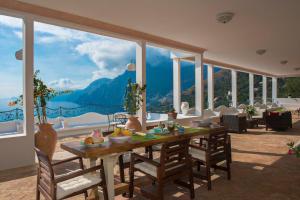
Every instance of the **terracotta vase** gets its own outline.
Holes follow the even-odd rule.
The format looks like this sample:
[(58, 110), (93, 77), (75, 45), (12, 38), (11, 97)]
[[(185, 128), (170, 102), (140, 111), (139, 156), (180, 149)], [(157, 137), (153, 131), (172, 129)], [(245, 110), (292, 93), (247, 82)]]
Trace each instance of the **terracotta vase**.
[(168, 118), (171, 119), (177, 119), (177, 113), (175, 112), (169, 112), (168, 114)]
[(139, 122), (138, 117), (130, 115), (128, 117), (127, 123), (126, 121), (125, 128), (128, 129), (134, 129), (136, 131), (141, 131), (142, 129), (141, 123)]
[(48, 124), (48, 123), (46, 124), (38, 124), (38, 130), (35, 134), (35, 146), (47, 155), (48, 155), (49, 159), (52, 160), (55, 149), (57, 142), (57, 132), (53, 129), (52, 124)]

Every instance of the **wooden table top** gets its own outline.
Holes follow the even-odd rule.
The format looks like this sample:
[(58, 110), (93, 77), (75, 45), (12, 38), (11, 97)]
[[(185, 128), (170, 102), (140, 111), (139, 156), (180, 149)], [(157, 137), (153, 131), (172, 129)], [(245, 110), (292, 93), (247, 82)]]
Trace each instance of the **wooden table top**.
[(176, 131), (166, 135), (162, 136), (161, 135), (154, 139), (148, 139), (142, 136), (134, 136), (127, 142), (121, 144), (113, 143), (109, 141), (104, 142), (101, 146), (97, 147), (87, 147), (83, 145), (78, 141), (74, 142), (69, 142), (61, 144), (61, 148), (78, 156), (85, 158), (95, 158), (115, 153), (119, 153), (129, 151), (137, 148), (150, 146), (166, 142), (170, 142), (175, 141), (179, 139), (190, 138), (203, 135), (208, 135), (213, 132), (218, 130), (225, 129), (222, 127), (218, 128), (213, 128), (215, 129), (207, 128), (185, 128), (185, 132), (183, 134)]

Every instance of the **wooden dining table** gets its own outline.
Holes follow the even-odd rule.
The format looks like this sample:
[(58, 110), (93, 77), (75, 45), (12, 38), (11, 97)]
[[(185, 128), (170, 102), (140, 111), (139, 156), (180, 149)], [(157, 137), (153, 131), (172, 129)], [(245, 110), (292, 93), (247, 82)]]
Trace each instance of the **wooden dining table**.
[(209, 135), (210, 133), (224, 129), (223, 127), (213, 128), (197, 128), (185, 127), (184, 132), (180, 133), (176, 130), (167, 134), (162, 135), (158, 134), (153, 135), (150, 137), (145, 133), (140, 134), (135, 134), (131, 137), (129, 141), (120, 144), (111, 142), (108, 138), (105, 141), (101, 146), (97, 147), (87, 147), (83, 145), (79, 141), (63, 143), (61, 144), (61, 148), (65, 150), (83, 158), (89, 159), (90, 165), (91, 167), (96, 165), (97, 159), (102, 159), (103, 161), (109, 200), (113, 200), (115, 196), (114, 170), (114, 167), (117, 161), (119, 156), (134, 149), (143, 147), (147, 147), (159, 144), (166, 142), (170, 142), (187, 138), (193, 138), (193, 137)]

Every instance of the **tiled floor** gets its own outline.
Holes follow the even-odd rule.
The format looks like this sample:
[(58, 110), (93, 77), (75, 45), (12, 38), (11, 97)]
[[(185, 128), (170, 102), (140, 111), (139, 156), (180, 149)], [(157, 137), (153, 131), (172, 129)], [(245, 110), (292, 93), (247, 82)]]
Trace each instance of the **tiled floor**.
[[(250, 199), (265, 200), (298, 200), (300, 195), (300, 160), (294, 156), (287, 155), (287, 148), (286, 143), (290, 141), (296, 141), (300, 140), (300, 122), (296, 122), (291, 130), (284, 132), (276, 132), (270, 131), (266, 132), (263, 128), (250, 130), (244, 134), (232, 134), (233, 161), (232, 166), (232, 181), (227, 180), (224, 173), (217, 171), (213, 178), (213, 187), (212, 191), (207, 191), (204, 182), (195, 179), (196, 199), (215, 200), (246, 200)], [(16, 200), (21, 199), (26, 200), (35, 199), (35, 189), (36, 179), (34, 166), (25, 168), (4, 171), (0, 172), (0, 200)], [(189, 199), (189, 195), (187, 190), (169, 183), (165, 190), (165, 195), (166, 199)], [(64, 154), (61, 149), (57, 148), (58, 157)], [(79, 138), (68, 138), (60, 141), (62, 142)], [(72, 199), (84, 199), (82, 195)], [(125, 198), (119, 196), (115, 198), (120, 200)], [(138, 196), (133, 199), (144, 199)], [(68, 167), (72, 169), (73, 165)]]

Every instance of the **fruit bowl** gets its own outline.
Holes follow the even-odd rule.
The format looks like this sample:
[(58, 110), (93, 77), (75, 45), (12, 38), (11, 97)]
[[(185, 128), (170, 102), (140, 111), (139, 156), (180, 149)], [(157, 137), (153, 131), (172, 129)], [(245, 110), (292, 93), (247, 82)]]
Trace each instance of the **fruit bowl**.
[(130, 140), (131, 136), (109, 136), (109, 140), (114, 143), (124, 143)]

